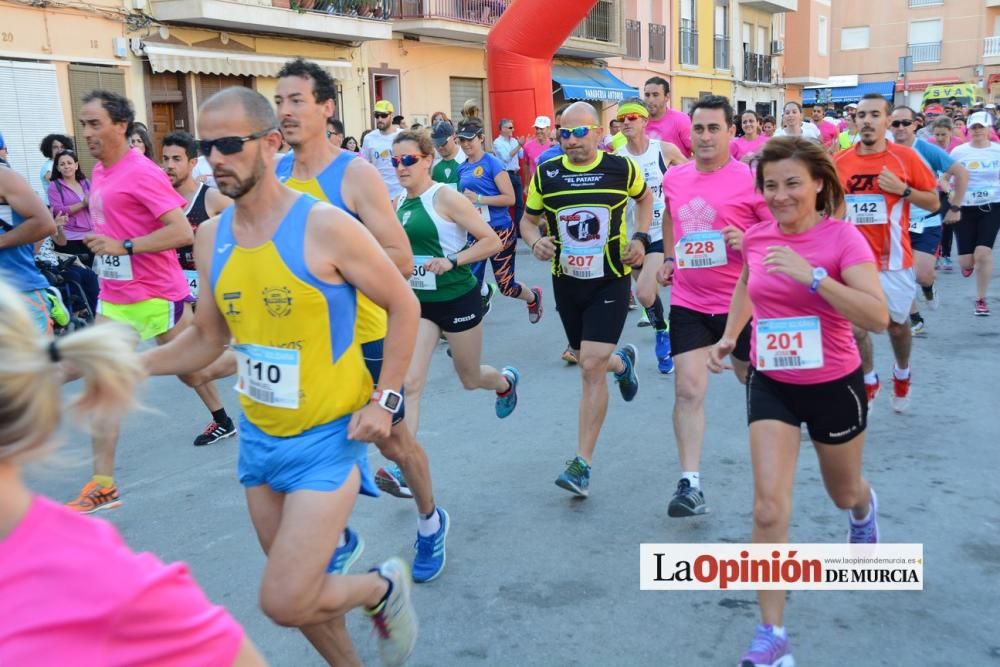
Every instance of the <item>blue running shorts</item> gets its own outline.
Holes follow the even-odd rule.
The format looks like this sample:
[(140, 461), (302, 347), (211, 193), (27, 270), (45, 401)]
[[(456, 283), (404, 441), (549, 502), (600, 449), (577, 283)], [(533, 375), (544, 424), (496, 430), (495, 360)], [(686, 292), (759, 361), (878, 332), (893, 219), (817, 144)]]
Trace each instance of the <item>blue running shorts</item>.
[(284, 494), (302, 490), (334, 491), (342, 486), (355, 466), (359, 469), (361, 476), (360, 493), (375, 497), (379, 494), (369, 467), (367, 454), (368, 444), (347, 439), (347, 430), (351, 415), (346, 416), (329, 423), (314, 427), (298, 435), (286, 437), (271, 436), (262, 431), (241, 414), (239, 430), (240, 444), (237, 470), (240, 483), (247, 488), (266, 484), (276, 491)]

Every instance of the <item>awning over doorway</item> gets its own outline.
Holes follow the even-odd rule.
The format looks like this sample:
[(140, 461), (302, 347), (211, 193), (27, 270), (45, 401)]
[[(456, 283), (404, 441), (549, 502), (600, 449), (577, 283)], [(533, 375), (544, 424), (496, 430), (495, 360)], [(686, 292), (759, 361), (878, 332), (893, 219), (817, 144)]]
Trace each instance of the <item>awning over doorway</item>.
[[(285, 63), (293, 59), (291, 56), (280, 56), (251, 53), (243, 53), (206, 49), (193, 49), (180, 46), (146, 43), (144, 49), (154, 73), (169, 71), (208, 74), (275, 77)], [(312, 60), (327, 70), (349, 71), (353, 66), (349, 61), (319, 60)]]
[(619, 79), (606, 69), (590, 68), (582, 68), (566, 66), (552, 66), (552, 79), (562, 86), (563, 96), (567, 99), (606, 101), (614, 102), (623, 100), (630, 97), (640, 97), (638, 89), (632, 87)]
[(829, 91), (829, 97), (822, 96), (827, 101), (834, 103), (858, 102), (867, 93), (877, 93), (891, 100), (895, 93), (895, 80), (882, 82), (864, 82), (854, 86), (825, 88), (807, 88), (802, 90), (803, 102), (804, 107), (816, 103), (821, 98), (820, 91)]

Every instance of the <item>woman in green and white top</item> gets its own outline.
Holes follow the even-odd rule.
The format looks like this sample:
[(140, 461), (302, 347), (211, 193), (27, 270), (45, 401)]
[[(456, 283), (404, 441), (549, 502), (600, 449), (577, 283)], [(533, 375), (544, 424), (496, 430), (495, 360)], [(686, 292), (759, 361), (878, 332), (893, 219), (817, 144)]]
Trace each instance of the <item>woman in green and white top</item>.
[[(404, 385), (407, 396), (407, 410), (405, 421), (413, 434), (418, 432), (420, 401), (433, 353), (442, 332), (449, 343), (455, 368), (464, 387), (469, 390), (490, 389), (496, 392), (496, 415), (502, 418), (508, 416), (516, 405), (517, 370), (507, 366), (501, 371), (481, 363), (483, 303), (478, 286), (469, 266), (497, 252), (501, 246), (498, 235), (482, 218), (466, 197), (431, 178), (434, 148), (426, 133), (402, 132), (394, 139), (392, 164), (406, 195), (398, 201), (397, 215), (408, 236), (414, 254), (414, 268), (410, 283), (421, 305), (421, 315), (415, 348)], [(469, 235), (476, 241), (468, 245)]]

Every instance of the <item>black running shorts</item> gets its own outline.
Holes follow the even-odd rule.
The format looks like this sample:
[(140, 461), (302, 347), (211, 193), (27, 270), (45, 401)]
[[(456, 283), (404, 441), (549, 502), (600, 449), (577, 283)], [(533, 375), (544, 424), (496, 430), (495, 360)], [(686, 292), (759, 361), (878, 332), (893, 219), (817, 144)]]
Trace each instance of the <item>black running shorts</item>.
[(477, 284), (465, 294), (452, 300), (437, 302), (421, 302), (421, 318), (431, 321), (445, 333), (458, 333), (472, 329), (482, 321), (484, 314), (484, 305), (479, 286)]
[[(673, 358), (686, 352), (713, 345), (720, 340), (725, 330), (727, 315), (723, 314), (715, 315), (706, 314), (680, 306), (671, 306), (669, 316), (671, 352)], [(739, 334), (732, 356), (741, 361), (750, 361), (750, 322)]]
[(957, 238), (958, 255), (972, 255), (976, 247), (993, 248), (1000, 228), (1000, 202), (981, 206), (962, 206), (961, 211), (961, 219), (955, 226), (955, 234)]
[(582, 341), (618, 344), (627, 317), (630, 288), (630, 277), (584, 280), (566, 276), (553, 276), (554, 298), (570, 347), (578, 351)]
[(746, 384), (748, 424), (762, 420), (776, 420), (798, 428), (805, 422), (811, 439), (817, 443), (835, 445), (847, 443), (866, 430), (868, 408), (863, 373), (860, 366), (854, 372), (842, 378), (824, 383), (805, 385), (780, 382), (751, 367)]

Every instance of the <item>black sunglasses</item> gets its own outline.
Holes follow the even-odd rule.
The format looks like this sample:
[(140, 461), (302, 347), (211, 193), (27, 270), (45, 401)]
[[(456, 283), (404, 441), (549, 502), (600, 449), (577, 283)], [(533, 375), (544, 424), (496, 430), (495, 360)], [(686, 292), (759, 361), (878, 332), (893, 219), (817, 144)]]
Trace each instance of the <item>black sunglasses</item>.
[(915, 123), (913, 120), (897, 120), (891, 122), (891, 126), (894, 128), (904, 127), (908, 127)]
[(201, 140), (197, 141), (199, 153), (206, 158), (211, 156), (213, 148), (218, 150), (223, 155), (233, 155), (242, 152), (244, 144), (247, 142), (259, 139), (277, 130), (277, 128), (270, 128), (245, 136), (234, 136), (224, 137), (213, 140)]
[(388, 118), (390, 114), (381, 112), (377, 112), (373, 114), (375, 118), (382, 119)]

